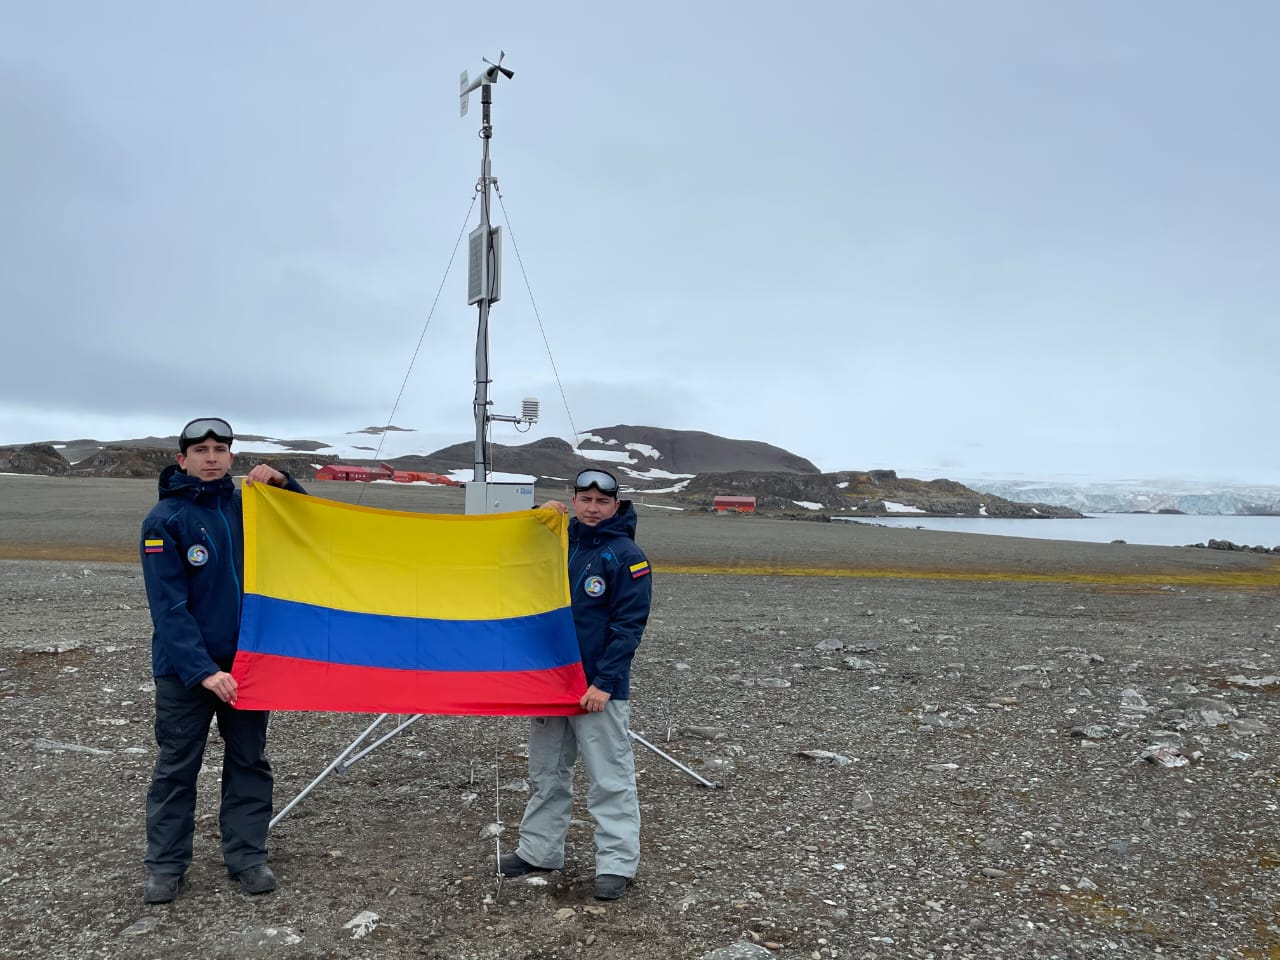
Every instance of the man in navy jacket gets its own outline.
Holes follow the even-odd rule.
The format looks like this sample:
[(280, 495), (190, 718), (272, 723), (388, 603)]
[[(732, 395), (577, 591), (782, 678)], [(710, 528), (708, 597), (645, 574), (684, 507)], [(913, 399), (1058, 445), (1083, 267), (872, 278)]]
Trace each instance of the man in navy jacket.
[[(140, 553), (153, 626), (152, 659), (156, 690), (155, 733), (158, 753), (147, 800), (146, 903), (168, 903), (176, 897), (192, 855), (197, 780), (212, 719), (216, 716), (224, 746), (220, 814), (223, 859), (229, 874), (250, 895), (273, 891), (277, 882), (267, 864), (266, 836), (271, 813), (272, 773), (265, 751), (268, 713), (235, 709), (238, 688), (230, 672), (237, 647), (243, 590), (243, 532), (240, 494), (230, 476), (232, 428), (221, 418), (197, 418), (180, 432), (177, 463), (164, 469), (159, 479), (159, 501), (142, 523)], [(305, 493), (288, 475), (260, 463), (248, 473), (245, 483), (261, 482)]]
[(631, 661), (642, 637), (650, 610), (652, 577), (647, 559), (635, 542), (636, 516), (631, 502), (619, 500), (618, 480), (605, 470), (587, 469), (576, 475), (572, 503), (575, 516), (570, 520), (568, 564), (572, 611), (588, 689), (579, 702), (585, 713), (569, 717), (534, 718), (530, 729), (529, 768), (533, 792), (523, 816), (517, 850), (500, 858), (499, 872), (511, 878), (535, 871), (559, 869), (564, 865), (566, 835), (571, 816), (573, 765), (580, 752), (588, 777), (588, 809), (595, 821), (596, 873), (593, 895), (602, 901), (621, 898), (638, 867), (640, 819), (633, 754), (628, 729)]

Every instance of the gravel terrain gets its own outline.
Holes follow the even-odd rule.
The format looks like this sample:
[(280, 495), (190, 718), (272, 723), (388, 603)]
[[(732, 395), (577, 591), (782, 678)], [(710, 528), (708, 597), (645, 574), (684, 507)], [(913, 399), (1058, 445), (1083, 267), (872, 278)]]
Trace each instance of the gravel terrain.
[[(495, 839), (510, 850), (524, 801), (524, 720), (426, 717), (316, 789), (271, 831), (271, 861), (282, 883), (276, 894), (249, 900), (227, 881), (216, 850), (217, 739), (202, 778), (195, 861), (180, 899), (159, 908), (142, 904), (143, 802), (153, 757), (149, 622), (133, 538), (155, 488), (144, 481), (51, 481), (0, 477), (0, 704), (6, 733), (0, 759), (0, 957), (611, 958), (908, 958), (1280, 958), (1280, 662), (1280, 569), (1273, 558), (1187, 549), (1064, 543), (827, 524), (679, 515), (641, 507), (640, 539), (656, 563), (654, 615), (634, 671), (633, 729), (720, 788), (708, 789), (666, 759), (637, 746), (643, 826), (641, 875), (623, 900), (605, 905), (591, 899), (591, 828), (583, 808), (570, 833), (569, 866), (540, 883), (494, 877)], [(346, 714), (276, 713), (270, 737), (278, 809), (303, 789), (373, 718)], [(413, 491), (367, 492), (403, 509)], [(425, 499), (424, 509), (449, 510), (453, 501)]]

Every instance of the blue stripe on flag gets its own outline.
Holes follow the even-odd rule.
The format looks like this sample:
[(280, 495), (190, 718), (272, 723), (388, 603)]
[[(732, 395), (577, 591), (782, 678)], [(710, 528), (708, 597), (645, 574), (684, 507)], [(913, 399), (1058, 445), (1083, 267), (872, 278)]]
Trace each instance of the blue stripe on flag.
[(523, 671), (552, 669), (581, 661), (569, 606), (536, 615), (500, 620), (446, 620), (399, 617), (351, 612), (246, 593), (243, 608), (240, 651), (359, 666), (413, 670), (460, 671)]

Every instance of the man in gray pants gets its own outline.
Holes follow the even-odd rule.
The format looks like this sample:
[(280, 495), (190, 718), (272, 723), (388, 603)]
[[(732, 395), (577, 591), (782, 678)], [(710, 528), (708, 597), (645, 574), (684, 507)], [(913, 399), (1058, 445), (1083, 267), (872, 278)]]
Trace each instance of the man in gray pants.
[[(587, 809), (596, 823), (594, 896), (602, 901), (621, 898), (638, 867), (640, 818), (633, 754), (628, 730), (630, 666), (650, 614), (652, 580), (647, 559), (635, 542), (636, 515), (630, 501), (619, 501), (617, 480), (607, 471), (588, 469), (575, 478), (568, 561), (572, 611), (588, 689), (579, 702), (585, 713), (567, 717), (534, 718), (529, 733), (529, 772), (533, 790), (522, 820), (517, 851), (499, 858), (499, 872), (507, 878), (564, 867), (565, 841), (571, 816), (573, 766), (581, 754), (588, 777)], [(546, 504), (564, 510), (563, 505), (554, 501)]]

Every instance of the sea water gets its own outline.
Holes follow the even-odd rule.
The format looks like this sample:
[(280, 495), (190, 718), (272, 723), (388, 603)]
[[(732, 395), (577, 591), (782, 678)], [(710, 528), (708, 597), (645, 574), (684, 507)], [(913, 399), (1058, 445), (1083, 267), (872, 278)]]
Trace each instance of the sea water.
[(1028, 519), (996, 518), (926, 517), (915, 515), (876, 517), (841, 516), (833, 519), (883, 526), (1043, 539), (1110, 543), (1119, 539), (1132, 544), (1178, 546), (1205, 543), (1210, 539), (1227, 540), (1239, 545), (1280, 547), (1280, 516), (1216, 516), (1169, 514), (1093, 514), (1080, 518), (1044, 518)]

